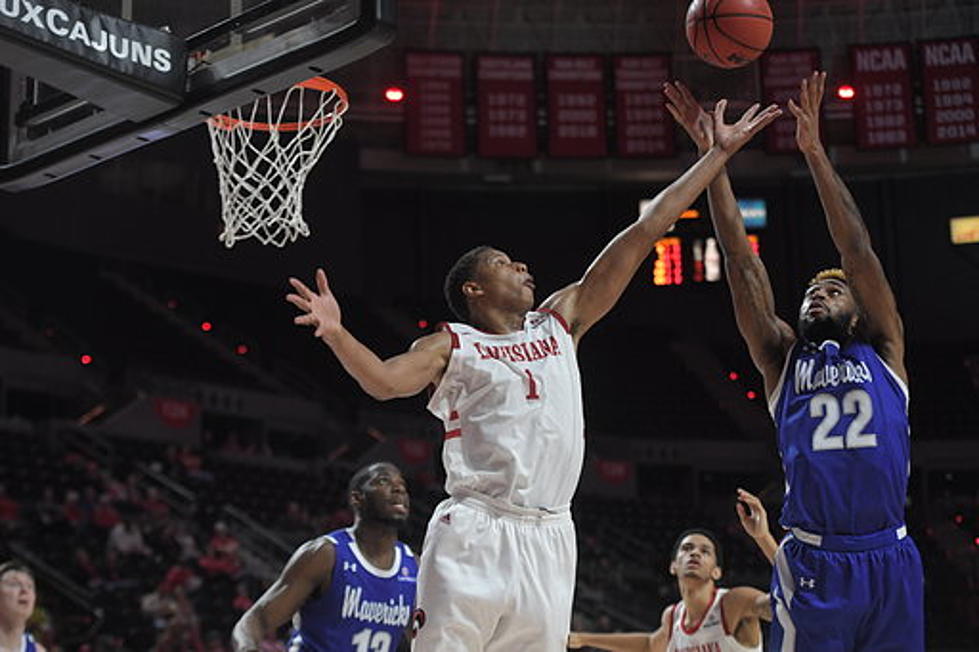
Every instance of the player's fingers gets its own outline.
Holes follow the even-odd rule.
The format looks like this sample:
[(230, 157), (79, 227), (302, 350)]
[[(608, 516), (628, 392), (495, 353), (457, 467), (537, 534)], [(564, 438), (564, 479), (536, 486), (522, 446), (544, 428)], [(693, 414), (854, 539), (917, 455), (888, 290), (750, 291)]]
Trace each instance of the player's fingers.
[(787, 104), (790, 111), (796, 118), (802, 118), (800, 107), (791, 99), (789, 99)]
[(674, 105), (669, 102), (666, 102), (665, 106), (672, 116), (678, 123), (682, 123), (681, 117), (679, 111)]
[(820, 71), (817, 76), (817, 86), (816, 101), (820, 102), (824, 96), (827, 73), (824, 71)]
[(690, 89), (678, 82), (677, 84), (681, 94), (686, 102), (691, 105), (696, 106), (698, 105), (697, 101)]
[(782, 110), (777, 108), (771, 111), (766, 110), (763, 114), (757, 117), (752, 124), (749, 125), (750, 134), (754, 134), (763, 129), (770, 124), (782, 114)]
[(318, 289), (320, 294), (328, 294), (330, 291), (328, 281), (325, 272), (322, 268), (318, 268), (316, 274), (316, 280)]
[(300, 315), (294, 318), (294, 324), (303, 326), (314, 325), (318, 323), (315, 317), (311, 315), (307, 314), (305, 315)]
[(750, 123), (751, 121), (758, 112), (760, 108), (760, 103), (754, 103), (745, 111), (740, 120), (741, 121)]
[(724, 124), (724, 115), (727, 105), (727, 99), (721, 99), (716, 103), (714, 107), (713, 114), (715, 121), (719, 124)]
[(298, 308), (309, 313), (310, 307), (309, 301), (303, 298), (298, 295), (289, 293), (286, 297), (286, 300), (294, 305)]
[(307, 299), (311, 299), (314, 294), (306, 285), (296, 278), (290, 277), (289, 282), (292, 286), (299, 294), (301, 296)]

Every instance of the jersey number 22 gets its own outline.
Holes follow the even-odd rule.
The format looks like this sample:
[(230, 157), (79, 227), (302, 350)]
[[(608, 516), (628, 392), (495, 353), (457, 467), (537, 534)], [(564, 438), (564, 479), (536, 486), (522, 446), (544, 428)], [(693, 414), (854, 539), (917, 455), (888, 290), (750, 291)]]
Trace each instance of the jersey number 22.
[[(814, 451), (838, 450), (877, 447), (877, 434), (862, 432), (873, 417), (873, 404), (870, 395), (863, 389), (853, 389), (845, 394), (840, 400), (832, 394), (822, 393), (813, 396), (809, 404), (810, 417), (822, 419), (813, 432), (812, 447)], [(841, 414), (855, 415), (844, 434), (831, 434), (840, 419)]]

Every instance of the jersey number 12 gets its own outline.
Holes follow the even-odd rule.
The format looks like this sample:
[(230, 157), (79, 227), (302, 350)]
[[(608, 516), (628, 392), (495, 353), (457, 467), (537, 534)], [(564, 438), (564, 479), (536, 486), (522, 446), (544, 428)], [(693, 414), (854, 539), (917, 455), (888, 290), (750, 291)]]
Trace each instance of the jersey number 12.
[(392, 640), (390, 633), (383, 631), (374, 631), (368, 628), (362, 630), (353, 637), (351, 642), (355, 647), (356, 652), (389, 652)]
[[(840, 401), (833, 394), (821, 393), (813, 396), (809, 404), (810, 418), (822, 418), (813, 433), (812, 446), (814, 451), (836, 450), (877, 447), (877, 435), (872, 433), (864, 433), (863, 430), (873, 417), (873, 404), (870, 395), (863, 389), (853, 389), (845, 394)], [(840, 419), (841, 414), (855, 415), (846, 431), (845, 435), (830, 434)]]

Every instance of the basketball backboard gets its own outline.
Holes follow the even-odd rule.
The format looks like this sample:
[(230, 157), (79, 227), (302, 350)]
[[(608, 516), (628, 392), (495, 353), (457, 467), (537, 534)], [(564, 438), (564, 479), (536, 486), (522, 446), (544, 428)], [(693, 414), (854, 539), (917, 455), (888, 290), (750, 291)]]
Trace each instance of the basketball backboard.
[(167, 3), (156, 0), (50, 0), (43, 5), (22, 0), (4, 0), (0, 7), (0, 189), (14, 191), (39, 186), (202, 123), (209, 116), (358, 60), (394, 40), (396, 0), (173, 0)]

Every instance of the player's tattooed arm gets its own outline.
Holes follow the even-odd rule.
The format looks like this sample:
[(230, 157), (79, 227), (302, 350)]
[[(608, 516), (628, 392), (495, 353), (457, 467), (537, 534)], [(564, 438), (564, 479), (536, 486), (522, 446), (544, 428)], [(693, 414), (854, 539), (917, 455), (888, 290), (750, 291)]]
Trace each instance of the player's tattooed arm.
[(237, 622), (232, 633), (232, 644), (234, 652), (257, 652), (266, 635), (273, 632), (292, 618), (306, 600), (319, 589), (327, 585), (331, 577), (335, 560), (334, 545), (323, 537), (304, 544), (297, 549), (277, 579), (245, 614)]
[[(738, 327), (747, 344), (754, 363), (764, 376), (766, 391), (770, 394), (778, 380), (787, 352), (796, 338), (790, 326), (777, 317), (770, 280), (762, 262), (749, 245), (742, 215), (736, 201), (726, 170), (722, 169), (708, 186), (708, 197), (711, 219), (724, 257), (726, 274), (732, 295)], [(666, 107), (674, 118), (684, 129), (702, 154), (714, 144), (714, 117), (702, 108), (690, 90), (680, 82), (665, 83)]]
[(735, 632), (749, 620), (764, 620), (770, 622), (772, 617), (770, 594), (751, 587), (740, 586), (731, 589), (722, 597), (726, 631)]
[(444, 332), (433, 333), (416, 341), (408, 352), (383, 360), (343, 327), (340, 307), (330, 288), (325, 272), (319, 268), (316, 273), (316, 292), (297, 279), (289, 278), (294, 291), (285, 298), (304, 313), (293, 318), (295, 324), (314, 328), (314, 336), (323, 340), (332, 350), (345, 369), (360, 385), (365, 392), (377, 400), (386, 400), (414, 395), (440, 380), (451, 352), (451, 335)]
[(641, 213), (637, 220), (614, 237), (590, 265), (580, 280), (559, 291), (546, 300), (541, 306), (556, 310), (567, 318), (576, 341), (614, 306), (642, 263), (650, 253), (655, 243), (704, 190), (722, 169), (727, 160), (758, 132), (773, 121), (781, 112), (774, 105), (761, 110), (758, 105), (751, 106), (735, 123), (725, 125), (722, 112), (727, 103), (723, 100), (718, 105), (713, 118), (713, 141), (706, 153), (680, 177), (657, 195)]
[(821, 141), (819, 130), (820, 110), (825, 90), (826, 72), (816, 72), (801, 82), (799, 102), (789, 101), (789, 108), (796, 119), (797, 126), (796, 133), (797, 143), (806, 160), (816, 186), (832, 239), (841, 257), (841, 263), (860, 311), (860, 318), (864, 321), (863, 328), (871, 342), (885, 360), (903, 380), (907, 379), (904, 363), (904, 337), (903, 326), (892, 290), (887, 280), (879, 259), (873, 249), (870, 237), (858, 207), (849, 189), (834, 169)]

